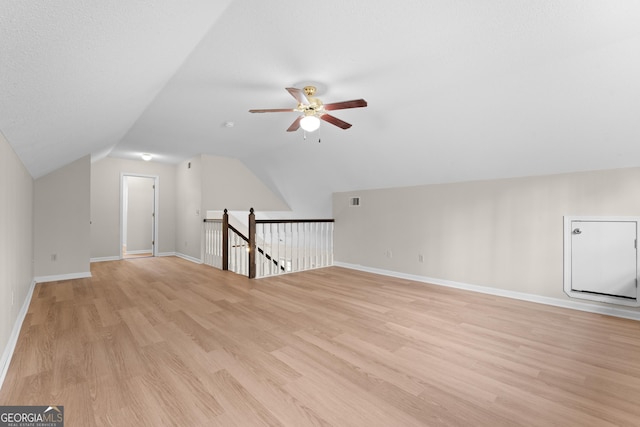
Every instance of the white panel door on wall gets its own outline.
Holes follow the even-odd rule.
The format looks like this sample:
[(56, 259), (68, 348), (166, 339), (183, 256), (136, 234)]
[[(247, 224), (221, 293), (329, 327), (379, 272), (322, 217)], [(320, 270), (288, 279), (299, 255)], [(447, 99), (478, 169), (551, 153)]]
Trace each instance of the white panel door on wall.
[(571, 289), (575, 291), (637, 299), (637, 221), (571, 221)]

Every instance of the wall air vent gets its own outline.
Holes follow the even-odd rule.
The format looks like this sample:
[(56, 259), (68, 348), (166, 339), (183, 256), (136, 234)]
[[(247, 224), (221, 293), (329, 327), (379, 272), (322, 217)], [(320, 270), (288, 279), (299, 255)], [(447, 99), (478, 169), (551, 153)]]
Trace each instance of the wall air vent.
[(360, 206), (360, 198), (358, 197), (351, 197), (349, 200), (349, 206), (354, 206), (352, 207), (359, 206)]

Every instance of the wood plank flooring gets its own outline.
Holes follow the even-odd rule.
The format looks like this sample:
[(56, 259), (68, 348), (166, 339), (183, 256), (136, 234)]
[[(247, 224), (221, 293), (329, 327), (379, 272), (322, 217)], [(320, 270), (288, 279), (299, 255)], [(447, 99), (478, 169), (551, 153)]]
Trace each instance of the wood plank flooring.
[(334, 267), (252, 281), (228, 272), (170, 257), (137, 259), (92, 264), (93, 278), (37, 285), (0, 397), (0, 405), (65, 405), (66, 427), (115, 426), (601, 426), (640, 426), (640, 322), (592, 314), (440, 287)]

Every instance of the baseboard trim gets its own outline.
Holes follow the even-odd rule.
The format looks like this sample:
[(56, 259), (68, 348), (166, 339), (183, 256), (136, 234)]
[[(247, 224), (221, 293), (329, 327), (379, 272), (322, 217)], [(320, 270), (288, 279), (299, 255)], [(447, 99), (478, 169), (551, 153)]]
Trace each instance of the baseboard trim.
[(159, 253), (155, 256), (160, 257), (165, 257), (172, 256), (176, 256), (176, 253), (174, 252), (161, 252), (163, 253)]
[(635, 320), (640, 321), (640, 311), (636, 311), (614, 307), (609, 307), (549, 297), (476, 285), (447, 280), (398, 272), (342, 262), (333, 262), (335, 266), (398, 278), (464, 290), (521, 300), (576, 310)]
[(78, 279), (87, 278), (93, 277), (90, 272), (80, 272), (78, 273), (74, 273), (58, 275), (42, 276), (35, 277), (34, 279), (36, 283), (52, 282), (57, 281)]
[(101, 257), (91, 258), (90, 261), (92, 263), (97, 262), (116, 261), (120, 260), (120, 257), (118, 256), (113, 256), (109, 257)]
[(150, 249), (144, 250), (137, 250), (131, 251), (127, 250), (126, 254), (131, 255), (147, 254), (151, 254), (153, 251), (151, 248)]
[(7, 344), (0, 360), (0, 390), (1, 390), (16, 347), (20, 332), (30, 304), (36, 283), (35, 278), (31, 283), (26, 297), (15, 321), (13, 329)]
[[(96, 262), (117, 261), (121, 260), (122, 259), (118, 256), (112, 256), (108, 257), (101, 257), (91, 258), (90, 261), (92, 263)], [(161, 257), (176, 256), (178, 255), (174, 252), (161, 252), (163, 253), (158, 253), (154, 256)], [(142, 251), (139, 253), (148, 253), (152, 251), (150, 251)], [(135, 252), (129, 252), (130, 254), (134, 254), (138, 251), (133, 251)]]
[(203, 264), (203, 261), (199, 259), (192, 257), (191, 256), (179, 253), (175, 253), (175, 256), (186, 260), (197, 264)]

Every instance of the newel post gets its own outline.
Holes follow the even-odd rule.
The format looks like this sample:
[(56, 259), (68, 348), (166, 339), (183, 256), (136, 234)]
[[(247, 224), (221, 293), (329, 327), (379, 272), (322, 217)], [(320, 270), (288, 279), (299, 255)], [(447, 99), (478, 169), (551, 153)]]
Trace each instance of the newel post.
[(254, 210), (252, 207), (250, 210), (248, 221), (248, 228), (249, 250), (249, 278), (256, 278), (256, 224)]
[(227, 209), (224, 209), (224, 212), (222, 220), (222, 270), (228, 270), (229, 258), (229, 218)]

